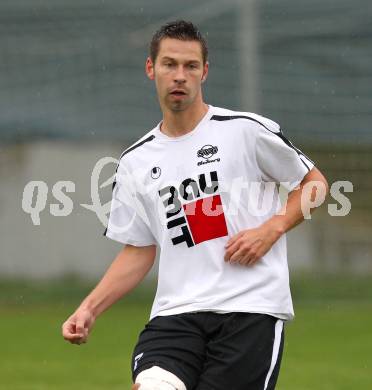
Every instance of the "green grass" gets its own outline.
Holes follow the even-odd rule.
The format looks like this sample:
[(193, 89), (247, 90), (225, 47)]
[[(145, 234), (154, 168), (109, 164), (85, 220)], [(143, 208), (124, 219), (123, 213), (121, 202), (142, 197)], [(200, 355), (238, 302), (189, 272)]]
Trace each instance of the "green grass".
[(312, 304), (306, 303), (297, 305), (296, 320), (287, 326), (284, 356), (278, 390), (337, 390), (372, 389), (372, 339), (371, 335), (372, 323), (372, 303), (345, 302)]
[(24, 390), (65, 389), (130, 389), (130, 357), (138, 332), (145, 323), (149, 306), (143, 303), (121, 305), (107, 312), (97, 323), (88, 343), (81, 346), (71, 345), (65, 342), (61, 336), (60, 328), (67, 315), (73, 310), (73, 306), (65, 306), (55, 307), (51, 305), (42, 307), (36, 306), (19, 311), (10, 309), (1, 310), (0, 334), (2, 335), (0, 375), (0, 389)]
[[(1, 338), (0, 363), (0, 389), (10, 390), (97, 389), (130, 389), (130, 361), (132, 350), (139, 332), (147, 320), (151, 304), (148, 291), (143, 289), (123, 300), (107, 312), (98, 320), (88, 343), (81, 346), (70, 345), (63, 340), (60, 334), (61, 324), (88, 290), (87, 286), (71, 281), (62, 283), (30, 285), (25, 283), (0, 283), (0, 332)], [(371, 280), (363, 279), (338, 278), (325, 280), (305, 277), (297, 279), (293, 287), (297, 320), (287, 325), (284, 358), (277, 390), (343, 390), (372, 388), (372, 325)]]

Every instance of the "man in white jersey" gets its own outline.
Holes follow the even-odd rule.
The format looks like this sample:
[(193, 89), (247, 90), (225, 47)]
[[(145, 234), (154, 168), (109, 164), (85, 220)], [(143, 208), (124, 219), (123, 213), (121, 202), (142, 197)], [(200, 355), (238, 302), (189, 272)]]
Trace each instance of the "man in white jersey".
[[(132, 369), (134, 384), (133, 389), (150, 390), (160, 389), (215, 390), (230, 388), (234, 390), (275, 389), (283, 348), (283, 322), (294, 317), (289, 285), (285, 233), (304, 219), (302, 210), (309, 208), (312, 200), (304, 198), (304, 187), (316, 180), (318, 189), (327, 192), (327, 181), (306, 156), (284, 137), (278, 124), (257, 114), (233, 111), (206, 104), (203, 100), (201, 86), (208, 76), (207, 45), (197, 28), (190, 22), (176, 21), (164, 25), (155, 33), (150, 46), (150, 55), (146, 63), (146, 74), (155, 82), (163, 120), (121, 155), (115, 177), (110, 217), (105, 235), (125, 245), (100, 282), (63, 326), (63, 335), (66, 340), (78, 344), (85, 343), (96, 318), (118, 299), (137, 286), (153, 265), (157, 246), (160, 251), (158, 286), (148, 324), (141, 333), (133, 354)], [(278, 184), (290, 191), (285, 207), (280, 206)]]

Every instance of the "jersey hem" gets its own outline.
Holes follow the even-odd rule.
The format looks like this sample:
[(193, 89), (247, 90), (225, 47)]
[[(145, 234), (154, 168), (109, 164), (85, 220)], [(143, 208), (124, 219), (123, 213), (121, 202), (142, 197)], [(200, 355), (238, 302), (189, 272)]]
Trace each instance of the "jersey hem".
[(120, 243), (125, 244), (142, 247), (143, 246), (144, 246), (157, 245), (155, 244), (157, 243), (148, 241), (149, 242), (134, 240), (130, 238), (124, 238), (119, 235), (116, 234), (107, 230), (104, 235), (109, 238)]
[(315, 166), (313, 163), (310, 162), (308, 163), (309, 167), (309, 171), (303, 171), (303, 175), (302, 176), (297, 182), (293, 182), (288, 185), (287, 190), (290, 192), (297, 188), (304, 178)]
[(265, 314), (270, 315), (279, 319), (286, 321), (290, 321), (294, 319), (294, 313), (285, 311), (281, 308), (275, 307), (257, 307), (252, 306), (244, 308), (240, 307), (227, 310), (223, 308), (207, 308), (209, 309), (202, 308), (198, 308), (192, 307), (180, 309), (172, 309), (162, 310), (150, 314), (150, 320), (158, 316), (164, 316), (175, 315), (184, 313), (197, 312), (202, 312), (209, 311), (218, 313), (226, 313), (237, 312), (250, 313)]

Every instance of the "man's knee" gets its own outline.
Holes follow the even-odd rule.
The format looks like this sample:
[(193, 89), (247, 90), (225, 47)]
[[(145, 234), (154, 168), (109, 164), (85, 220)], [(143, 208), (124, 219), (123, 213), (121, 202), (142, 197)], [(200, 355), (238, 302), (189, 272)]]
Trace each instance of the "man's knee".
[[(151, 368), (144, 370), (138, 374), (135, 381), (135, 385), (140, 385), (138, 390), (187, 390), (184, 384), (177, 376), (172, 373), (157, 366), (150, 367)], [(131, 389), (137, 389), (135, 386)]]

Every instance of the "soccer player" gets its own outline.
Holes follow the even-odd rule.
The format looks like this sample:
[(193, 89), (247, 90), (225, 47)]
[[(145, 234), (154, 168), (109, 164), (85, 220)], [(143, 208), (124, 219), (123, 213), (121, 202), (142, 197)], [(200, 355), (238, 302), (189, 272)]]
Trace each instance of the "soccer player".
[[(157, 246), (160, 251), (158, 285), (149, 321), (140, 335), (132, 358), (133, 389), (148, 390), (262, 390), (275, 388), (283, 350), (284, 322), (294, 317), (289, 285), (285, 233), (304, 219), (303, 210), (309, 209), (320, 191), (327, 192), (327, 182), (321, 173), (305, 155), (286, 139), (277, 123), (260, 115), (215, 107), (203, 101), (202, 86), (208, 75), (208, 53), (206, 41), (192, 22), (176, 21), (162, 26), (153, 36), (146, 65), (147, 76), (154, 81), (163, 117), (158, 125), (121, 154), (114, 181), (110, 218), (105, 235), (125, 245), (100, 282), (63, 325), (63, 337), (72, 343), (79, 344), (86, 342), (96, 318), (117, 300), (137, 286), (154, 264)], [(278, 184), (288, 190), (287, 202), (281, 207), (278, 199)]]

